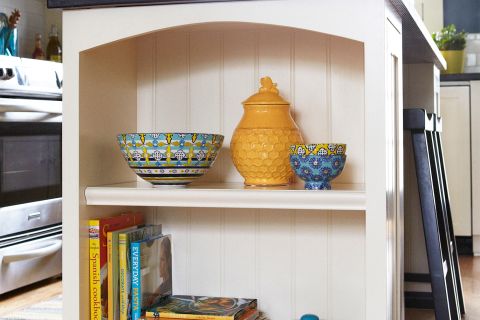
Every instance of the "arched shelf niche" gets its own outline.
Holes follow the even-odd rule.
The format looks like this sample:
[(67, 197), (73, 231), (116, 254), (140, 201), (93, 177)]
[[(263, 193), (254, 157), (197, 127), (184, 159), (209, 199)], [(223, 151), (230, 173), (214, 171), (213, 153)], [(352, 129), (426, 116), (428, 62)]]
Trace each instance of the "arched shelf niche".
[[(117, 151), (113, 137), (120, 132), (156, 132), (177, 131), (217, 132), (225, 135), (224, 149), (212, 170), (199, 182), (243, 182), (233, 166), (228, 150), (231, 136), (243, 113), (241, 102), (258, 90), (260, 77), (269, 75), (278, 85), (281, 95), (291, 103), (291, 111), (306, 141), (310, 143), (331, 142), (343, 142), (348, 144), (348, 165), (336, 182), (351, 184), (364, 184), (365, 153), (364, 130), (365, 94), (364, 43), (319, 32), (295, 28), (254, 23), (210, 22), (164, 29), (102, 45), (81, 53), (79, 69), (81, 98), (79, 102), (80, 119), (88, 119), (90, 126), (81, 126), (82, 130), (89, 129), (84, 135), (95, 135), (96, 146), (109, 151), (113, 154)], [(136, 179), (123, 163), (121, 157), (110, 160), (118, 166), (105, 168), (101, 173), (111, 172), (111, 177), (120, 177), (104, 183), (113, 183)], [(103, 138), (108, 145), (98, 144)]]

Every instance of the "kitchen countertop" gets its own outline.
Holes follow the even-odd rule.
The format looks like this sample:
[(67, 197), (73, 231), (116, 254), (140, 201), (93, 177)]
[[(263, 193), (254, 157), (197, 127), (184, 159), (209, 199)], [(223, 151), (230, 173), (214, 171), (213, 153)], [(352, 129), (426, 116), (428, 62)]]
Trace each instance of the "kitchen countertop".
[(480, 73), (463, 73), (459, 74), (443, 74), (440, 76), (440, 80), (443, 81), (463, 81), (480, 80)]
[(143, 5), (166, 4), (195, 3), (208, 2), (217, 2), (240, 1), (248, 1), (246, 0), (48, 0), (47, 3), (48, 8), (61, 8), (65, 9), (88, 8), (100, 6), (102, 7), (111, 6), (134, 6)]

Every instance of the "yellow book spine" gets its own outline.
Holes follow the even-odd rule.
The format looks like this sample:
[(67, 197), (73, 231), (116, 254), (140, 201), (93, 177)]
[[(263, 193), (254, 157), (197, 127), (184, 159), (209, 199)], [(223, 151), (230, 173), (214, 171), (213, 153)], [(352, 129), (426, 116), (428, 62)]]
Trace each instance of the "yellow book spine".
[(120, 314), (120, 320), (128, 320), (128, 294), (126, 286), (127, 284), (127, 263), (126, 258), (127, 254), (126, 249), (127, 251), (127, 244), (126, 246), (127, 236), (124, 234), (119, 234), (119, 242), (118, 246), (119, 256), (119, 282)]
[(191, 314), (183, 314), (166, 312), (162, 312), (158, 313), (150, 311), (146, 311), (146, 317), (152, 317), (158, 319), (168, 318), (175, 319), (183, 319), (194, 320), (192, 319), (201, 320), (234, 320), (234, 316), (215, 316), (211, 315)]
[(100, 261), (100, 231), (99, 220), (89, 220), (89, 262), (90, 296), (90, 320), (101, 320), (102, 313), (101, 310), (101, 296)]
[(107, 255), (108, 289), (108, 320), (113, 320), (114, 318), (113, 286), (114, 277), (113, 274), (113, 264), (112, 249), (113, 251), (112, 244), (112, 233), (108, 231), (107, 236)]

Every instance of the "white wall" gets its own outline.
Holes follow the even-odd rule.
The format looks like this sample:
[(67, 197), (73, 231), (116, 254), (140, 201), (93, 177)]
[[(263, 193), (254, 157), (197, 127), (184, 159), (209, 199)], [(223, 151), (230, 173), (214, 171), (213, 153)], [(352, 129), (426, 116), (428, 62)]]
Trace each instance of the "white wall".
[(415, 7), (418, 13), (421, 17), (430, 33), (438, 31), (443, 27), (443, 0), (415, 0)]
[(34, 48), (35, 43), (34, 41), (36, 33), (41, 33), (43, 38), (43, 49), (46, 50), (46, 46), (48, 42), (48, 35), (51, 23), (57, 24), (59, 28), (59, 32), (61, 32), (61, 10), (46, 10), (46, 0), (0, 0), (0, 12), (4, 12), (8, 15), (16, 8), (20, 10), (21, 16), (18, 26), (19, 46), (19, 56), (30, 58)]

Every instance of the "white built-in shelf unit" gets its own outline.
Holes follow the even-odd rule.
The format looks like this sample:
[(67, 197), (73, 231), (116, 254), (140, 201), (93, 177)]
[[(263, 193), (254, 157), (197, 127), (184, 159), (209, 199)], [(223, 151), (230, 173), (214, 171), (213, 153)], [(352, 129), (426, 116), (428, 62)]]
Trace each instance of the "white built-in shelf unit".
[[(415, 13), (401, 1), (358, 1), (264, 0), (69, 10), (63, 12), (65, 84), (64, 91), (63, 182), (64, 249), (63, 253), (64, 319), (88, 320), (88, 219), (134, 210), (144, 212), (149, 223), (162, 223), (164, 232), (172, 234), (174, 262), (173, 289), (175, 294), (258, 297), (260, 308), (275, 320), (299, 319), (303, 313), (316, 313), (323, 319), (393, 319), (401, 313), (400, 227), (402, 186), (401, 82), (402, 62), (444, 64)], [(234, 130), (243, 113), (241, 102), (258, 90), (259, 79), (268, 74), (278, 85), (281, 95), (291, 103), (291, 112), (307, 143), (342, 142), (347, 144), (347, 165), (331, 191), (309, 191), (301, 189), (301, 183), (285, 188), (253, 189), (245, 187), (230, 158), (229, 144)], [(225, 135), (224, 145), (214, 167), (191, 186), (181, 189), (154, 188), (138, 179), (121, 156), (115, 137), (123, 132), (176, 132), (181, 131), (213, 132)], [(403, 61), (402, 44), (411, 49)]]

